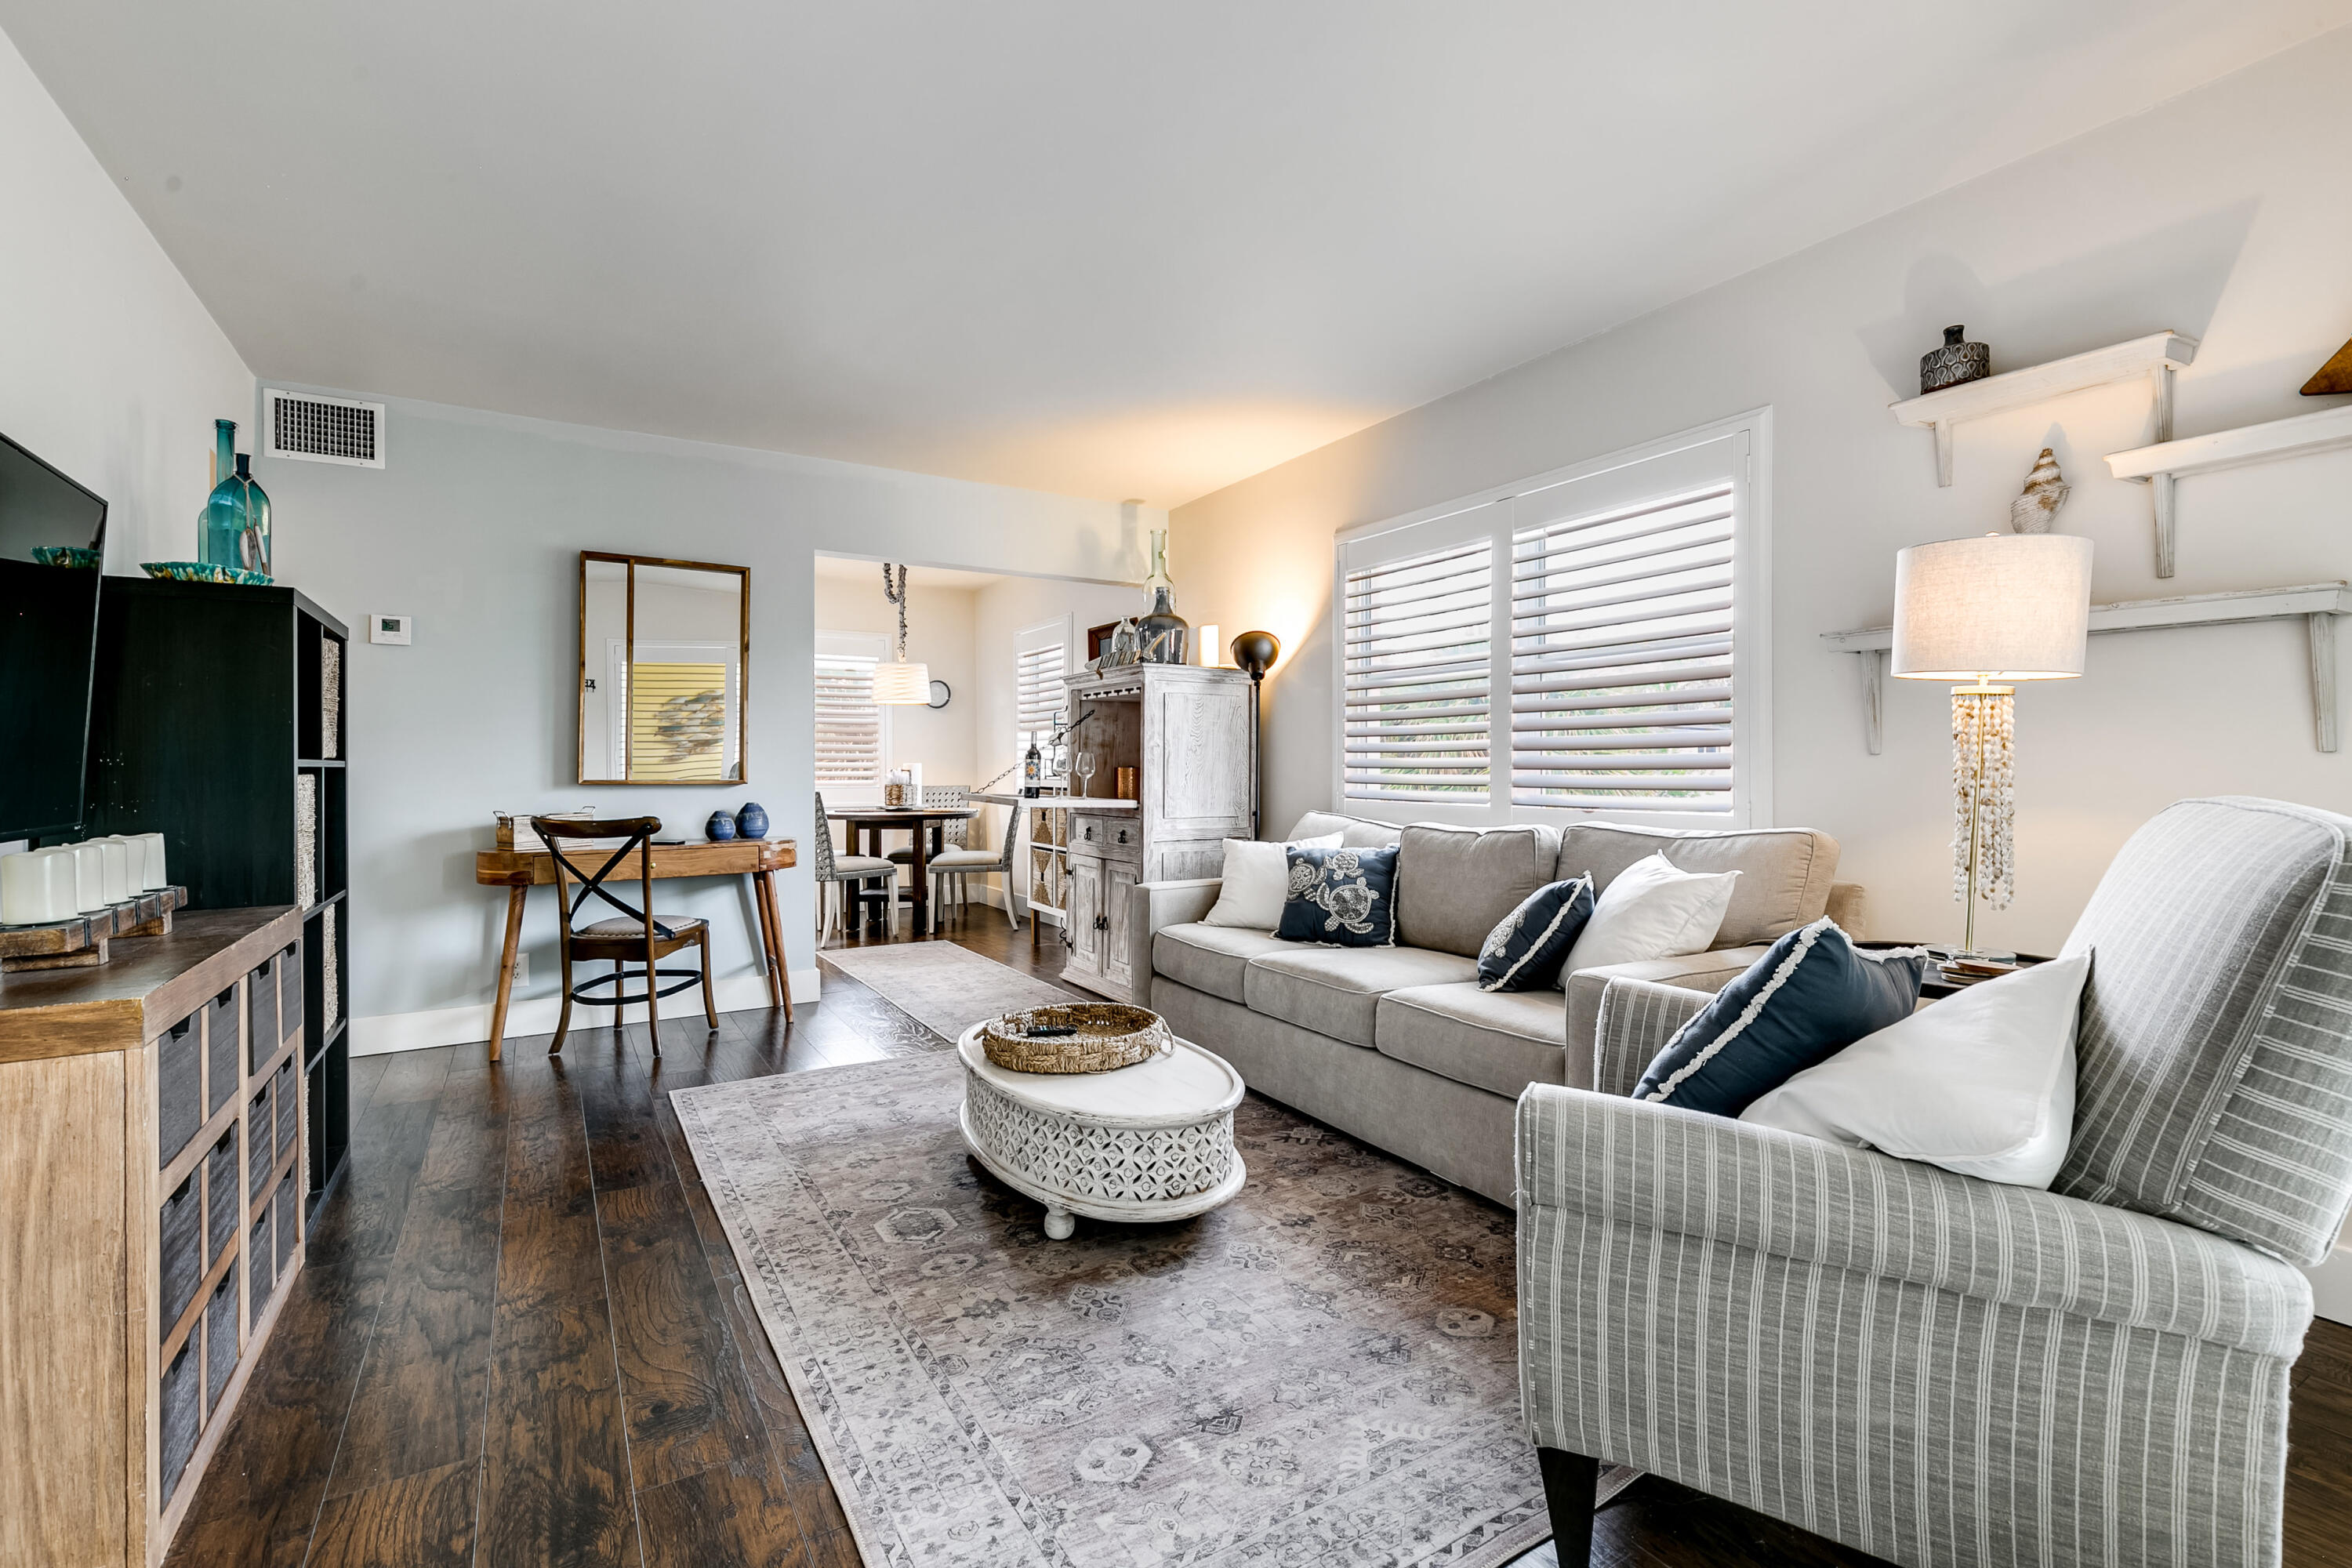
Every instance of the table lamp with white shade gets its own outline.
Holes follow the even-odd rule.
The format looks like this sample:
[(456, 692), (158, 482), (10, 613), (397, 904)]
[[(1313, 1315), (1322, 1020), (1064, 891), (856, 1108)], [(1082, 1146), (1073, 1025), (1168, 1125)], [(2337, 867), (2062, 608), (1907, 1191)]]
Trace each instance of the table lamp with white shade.
[(2093, 542), (2076, 535), (1989, 535), (1919, 545), (1898, 552), (1891, 673), (1897, 678), (1952, 681), (1955, 893), (1966, 905), (1962, 957), (1999, 962), (2014, 956), (1977, 952), (1973, 926), (1979, 897), (1998, 910), (2008, 907), (2013, 893), (2013, 694), (2016, 682), (2075, 678), (2084, 673)]

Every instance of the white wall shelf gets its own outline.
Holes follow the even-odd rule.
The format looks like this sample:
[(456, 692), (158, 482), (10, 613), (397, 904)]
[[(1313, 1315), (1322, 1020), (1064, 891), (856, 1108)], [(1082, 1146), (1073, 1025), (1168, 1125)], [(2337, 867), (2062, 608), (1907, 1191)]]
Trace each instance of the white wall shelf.
[(2159, 428), (2156, 444), (2108, 455), (2106, 460), (2115, 478), (2150, 483), (2156, 505), (2157, 575), (2172, 576), (2174, 558), (2173, 482), (2180, 477), (2352, 446), (2352, 405), (2259, 425), (2183, 439), (2169, 439), (2168, 421)]
[(2146, 377), (2152, 381), (2157, 405), (2157, 440), (2170, 440), (2173, 370), (2192, 363), (2198, 341), (2167, 331), (2063, 359), (1956, 385), (1891, 405), (1898, 424), (1935, 430), (1938, 487), (1948, 488), (1953, 482), (1953, 430), (1961, 423), (2009, 412), (2072, 393)]
[[(2338, 750), (2336, 616), (2352, 613), (2352, 585), (2338, 582), (2111, 603), (2090, 606), (2089, 630), (2094, 635), (2271, 620), (2301, 619), (2305, 623), (2315, 748), (2330, 754)], [(1882, 752), (1884, 683), (1893, 640), (1891, 626), (1822, 634), (1832, 649), (1859, 655), (1862, 671), (1865, 743), (1870, 755)]]
[(2352, 404), (2302, 416), (2108, 454), (2105, 459), (2116, 479), (2141, 479), (2165, 473), (2178, 478), (2352, 446)]

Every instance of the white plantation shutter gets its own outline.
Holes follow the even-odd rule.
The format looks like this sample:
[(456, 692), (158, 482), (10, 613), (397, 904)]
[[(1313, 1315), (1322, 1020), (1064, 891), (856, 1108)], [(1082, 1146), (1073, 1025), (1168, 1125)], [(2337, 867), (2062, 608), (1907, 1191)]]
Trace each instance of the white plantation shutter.
[(1024, 752), (1033, 741), (1042, 747), (1058, 724), (1064, 709), (1064, 678), (1067, 657), (1066, 643), (1056, 640), (1022, 648), (1015, 656), (1015, 678), (1017, 750)]
[(1477, 804), (1489, 796), (1492, 539), (1483, 534), (1464, 542), (1350, 570), (1344, 575), (1343, 695), (1343, 794), (1353, 800)]
[(1759, 412), (1346, 534), (1339, 544), (1338, 795), (1392, 820), (1372, 803), (1422, 803), (1459, 823), (1524, 821), (1542, 811), (1696, 827), (1769, 825), (1769, 525), (1760, 515), (1769, 483), (1769, 411)]
[(1730, 813), (1734, 755), (1734, 494), (1728, 482), (1704, 490), (1525, 530), (1513, 538), (1511, 628), (1511, 799), (1517, 804), (1624, 811)]
[[(885, 746), (883, 710), (874, 699), (874, 674), (884, 639), (851, 634), (820, 634), (815, 661), (815, 779), (820, 789), (831, 788), (845, 792), (879, 791)], [(861, 646), (869, 641), (876, 646), (869, 651)]]

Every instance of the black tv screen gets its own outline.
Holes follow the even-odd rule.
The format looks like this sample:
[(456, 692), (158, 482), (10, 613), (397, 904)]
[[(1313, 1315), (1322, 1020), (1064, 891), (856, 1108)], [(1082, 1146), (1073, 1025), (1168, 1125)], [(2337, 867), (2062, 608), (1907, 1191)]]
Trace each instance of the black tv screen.
[(68, 834), (82, 821), (84, 778), (106, 511), (106, 501), (4, 437), (0, 437), (0, 841)]

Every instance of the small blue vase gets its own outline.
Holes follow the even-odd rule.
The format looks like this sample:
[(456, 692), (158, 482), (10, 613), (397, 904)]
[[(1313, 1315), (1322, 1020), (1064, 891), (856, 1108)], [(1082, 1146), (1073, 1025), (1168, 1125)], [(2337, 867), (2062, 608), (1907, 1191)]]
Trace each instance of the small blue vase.
[(706, 824), (706, 835), (708, 839), (714, 842), (733, 840), (737, 836), (735, 821), (725, 810), (715, 810)]
[(738, 835), (744, 839), (764, 840), (770, 826), (770, 819), (762, 807), (756, 803), (746, 803), (736, 815), (735, 826)]

